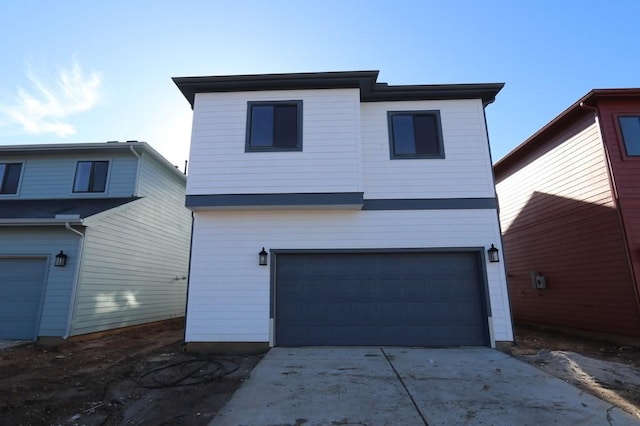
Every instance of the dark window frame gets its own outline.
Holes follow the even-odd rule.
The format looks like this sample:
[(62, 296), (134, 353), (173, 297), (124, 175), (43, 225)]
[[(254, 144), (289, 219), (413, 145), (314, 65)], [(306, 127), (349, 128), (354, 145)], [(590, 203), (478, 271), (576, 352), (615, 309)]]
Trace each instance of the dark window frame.
[[(110, 164), (110, 160), (80, 160), (76, 162), (76, 167), (74, 176), (74, 180), (72, 190), (73, 193), (80, 193), (84, 194), (91, 193), (106, 193), (109, 176)], [(84, 163), (91, 163), (91, 168), (88, 179), (87, 186), (87, 190), (81, 190), (77, 189), (78, 181), (78, 174), (80, 165)], [(99, 163), (103, 164), (106, 163), (106, 166), (104, 178), (104, 184), (102, 188), (95, 188), (96, 182), (96, 164)]]
[[(624, 150), (626, 156), (634, 158), (640, 157), (640, 135), (638, 135), (638, 140), (629, 141), (625, 138), (625, 134), (624, 127), (622, 123), (622, 119), (627, 118), (631, 118), (636, 119), (640, 124), (640, 114), (627, 114), (623, 115), (617, 115), (618, 129)], [(635, 142), (636, 148), (637, 153), (630, 153), (629, 147), (631, 142)]]
[[(0, 164), (5, 166), (1, 176), (0, 177), (0, 196), (9, 195), (17, 195), (19, 191), (21, 180), (22, 180), (23, 162), (7, 162), (5, 163), (0, 163)], [(8, 177), (11, 170), (15, 170), (18, 165), (17, 178), (14, 173), (15, 181), (15, 188), (8, 188)]]
[[(390, 159), (444, 159), (445, 157), (444, 145), (442, 131), (442, 125), (440, 111), (438, 110), (407, 110), (403, 111), (387, 111), (387, 120), (389, 141)], [(394, 128), (394, 116), (411, 116), (414, 120), (413, 124), (415, 130), (415, 116), (429, 116), (434, 118), (436, 130), (435, 133), (437, 153), (422, 154), (418, 153), (412, 154), (408, 154), (396, 153), (396, 144)]]
[[(302, 137), (303, 113), (303, 100), (282, 100), (280, 101), (247, 101), (247, 118), (246, 129), (245, 152), (271, 152), (302, 151), (303, 142)], [(280, 106), (295, 106), (297, 111), (296, 124), (296, 147), (286, 147), (274, 145), (268, 146), (254, 146), (252, 143), (253, 137), (252, 133), (253, 115), (253, 106), (272, 106), (274, 109), (274, 116), (273, 120), (275, 123), (275, 110)], [(275, 135), (277, 130), (275, 125), (272, 125), (273, 137), (275, 143)]]

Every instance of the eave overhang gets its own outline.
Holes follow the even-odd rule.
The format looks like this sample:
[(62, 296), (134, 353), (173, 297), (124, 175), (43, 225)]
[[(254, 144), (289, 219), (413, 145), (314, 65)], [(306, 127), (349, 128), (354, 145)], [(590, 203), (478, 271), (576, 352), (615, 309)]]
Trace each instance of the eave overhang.
[(597, 110), (598, 101), (615, 99), (620, 100), (640, 97), (640, 88), (627, 88), (625, 89), (593, 89), (574, 103), (520, 144), (504, 156), (493, 165), (494, 173), (497, 179), (501, 178), (504, 173), (517, 162), (527, 156), (540, 146), (544, 139), (551, 133), (582, 116), (589, 114), (594, 114)]
[(59, 155), (90, 155), (98, 153), (106, 153), (117, 152), (121, 153), (136, 152), (137, 155), (145, 153), (150, 155), (162, 164), (168, 170), (174, 175), (184, 182), (186, 182), (186, 176), (176, 166), (172, 164), (157, 151), (146, 142), (134, 141), (120, 142), (113, 141), (109, 142), (89, 143), (38, 144), (8, 145), (0, 145), (0, 155), (16, 157), (36, 154)]
[(464, 99), (481, 99), (485, 106), (493, 102), (497, 94), (503, 87), (505, 83), (457, 84), (433, 85), (389, 85), (385, 83), (377, 83), (378, 71), (346, 71), (340, 72), (301, 73), (244, 75), (189, 77), (174, 77), (173, 80), (193, 108), (196, 94), (203, 93), (256, 91), (354, 88), (360, 90), (360, 101), (365, 102)]
[(84, 226), (84, 222), (83, 219), (54, 219), (32, 218), (8, 219), (0, 218), (0, 226), (63, 226), (66, 224), (77, 226), (78, 225)]

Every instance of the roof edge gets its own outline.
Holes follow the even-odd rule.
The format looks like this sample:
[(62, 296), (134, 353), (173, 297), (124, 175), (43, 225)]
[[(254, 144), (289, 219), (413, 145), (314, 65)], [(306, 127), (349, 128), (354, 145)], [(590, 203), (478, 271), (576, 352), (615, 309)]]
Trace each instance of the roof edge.
[(5, 145), (0, 145), (0, 153), (25, 154), (36, 152), (74, 152), (97, 151), (113, 150), (114, 151), (129, 151), (133, 149), (137, 151), (149, 153), (167, 168), (172, 170), (175, 175), (186, 181), (186, 176), (179, 169), (176, 165), (174, 165), (148, 143), (141, 141), (128, 141), (124, 142), (112, 141), (107, 142), (73, 143), (37, 144)]
[(84, 219), (75, 218), (75, 219), (35, 218), (0, 218), (0, 226), (16, 226), (20, 225), (31, 226), (41, 226), (60, 225), (64, 225), (68, 223), (71, 225), (84, 225)]
[(482, 99), (485, 106), (494, 101), (497, 94), (503, 87), (505, 83), (457, 84), (431, 85), (391, 85), (376, 82), (380, 71), (374, 70), (367, 71), (341, 71), (325, 72), (237, 75), (190, 77), (173, 77), (173, 81), (193, 108), (196, 93), (205, 93), (280, 90), (356, 88), (360, 90), (360, 97), (362, 102), (416, 100), (471, 99)]
[(640, 88), (613, 88), (611, 89), (593, 89), (583, 96), (522, 142), (506, 154), (493, 165), (495, 176), (499, 174), (532, 151), (537, 147), (536, 141), (550, 132), (560, 125), (566, 120), (577, 114), (588, 113), (588, 110), (581, 105), (594, 107), (593, 103), (600, 99), (613, 98), (622, 98), (640, 96)]

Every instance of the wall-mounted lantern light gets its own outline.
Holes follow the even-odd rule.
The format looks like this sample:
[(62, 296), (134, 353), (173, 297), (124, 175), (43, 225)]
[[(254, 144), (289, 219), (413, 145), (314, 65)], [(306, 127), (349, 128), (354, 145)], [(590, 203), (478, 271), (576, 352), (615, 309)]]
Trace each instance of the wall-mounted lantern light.
[(67, 256), (62, 250), (56, 255), (55, 260), (55, 266), (58, 267), (63, 267), (66, 265), (67, 257)]
[(268, 261), (268, 253), (266, 252), (264, 246), (261, 251), (259, 253), (259, 265), (263, 266), (267, 265)]
[(489, 262), (499, 262), (499, 250), (492, 244), (490, 248), (487, 250)]

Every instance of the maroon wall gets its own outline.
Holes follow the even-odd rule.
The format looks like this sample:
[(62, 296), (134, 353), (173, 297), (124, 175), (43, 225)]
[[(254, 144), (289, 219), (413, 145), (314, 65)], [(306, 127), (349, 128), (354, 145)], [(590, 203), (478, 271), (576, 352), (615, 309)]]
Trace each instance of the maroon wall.
[[(495, 170), (501, 213), (504, 251), (511, 304), (515, 322), (550, 325), (629, 336), (640, 336), (640, 319), (637, 300), (622, 227), (611, 185), (605, 150), (592, 111), (579, 109), (534, 139), (520, 154), (502, 162)], [(532, 288), (530, 274), (533, 270), (539, 272), (547, 278), (548, 288), (544, 290)]]
[(633, 115), (640, 116), (640, 95), (621, 98), (605, 98), (597, 102), (604, 140), (608, 155), (615, 189), (617, 196), (622, 225), (627, 242), (628, 255), (634, 274), (634, 288), (636, 304), (640, 316), (640, 179), (640, 157), (628, 157), (626, 153), (618, 122), (618, 115)]

